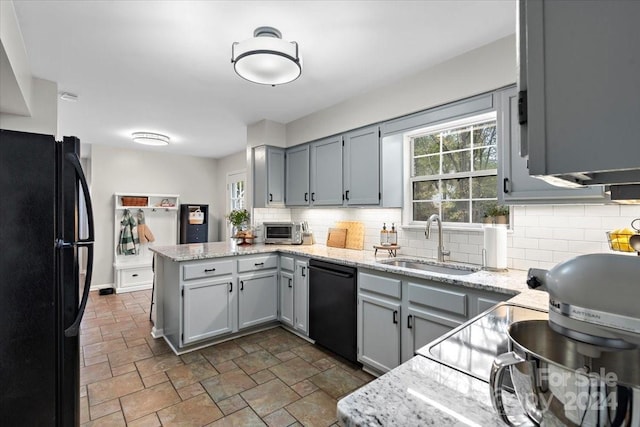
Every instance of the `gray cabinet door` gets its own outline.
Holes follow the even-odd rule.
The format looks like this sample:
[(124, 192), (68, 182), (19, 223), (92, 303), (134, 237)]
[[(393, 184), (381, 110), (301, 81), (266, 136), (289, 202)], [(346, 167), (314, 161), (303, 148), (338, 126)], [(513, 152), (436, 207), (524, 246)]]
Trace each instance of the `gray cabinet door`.
[(285, 151), (281, 149), (270, 147), (267, 148), (267, 189), (267, 206), (284, 206), (285, 188)]
[(345, 201), (346, 206), (359, 205), (378, 205), (380, 201), (380, 144), (379, 127), (375, 125), (347, 133), (344, 137), (344, 179)]
[(289, 206), (306, 206), (310, 204), (309, 189), (309, 145), (303, 145), (287, 149), (286, 154), (286, 204)]
[(250, 327), (277, 319), (278, 295), (278, 287), (277, 272), (274, 271), (266, 273), (259, 273), (243, 275), (239, 276), (238, 289), (238, 311), (239, 329)]
[(417, 350), (423, 347), (463, 323), (462, 321), (450, 318), (446, 316), (428, 311), (421, 307), (410, 304), (407, 309), (404, 332), (402, 337), (403, 343), (403, 349), (402, 362), (407, 361), (415, 355)]
[(527, 164), (527, 159), (519, 156), (520, 144), (520, 131), (518, 121), (518, 98), (517, 91), (515, 87), (498, 92), (498, 122), (499, 136), (498, 147), (500, 167), (498, 169), (498, 199), (500, 203), (507, 204), (580, 203), (601, 203), (606, 200), (603, 186), (576, 188), (557, 187), (537, 178), (530, 176)]
[(311, 204), (316, 206), (325, 205), (342, 205), (343, 197), (342, 155), (343, 155), (342, 136), (336, 136), (312, 143), (311, 146)]
[(201, 283), (184, 285), (183, 304), (183, 330), (182, 345), (228, 333), (233, 332), (233, 312), (232, 305), (235, 288), (232, 284), (232, 279), (230, 277)]
[(358, 296), (358, 360), (363, 363), (381, 372), (387, 372), (400, 365), (400, 331), (401, 305), (400, 301), (380, 298), (361, 293)]
[(520, 64), (519, 89), (527, 91), (527, 123), (522, 128), (524, 145), (528, 147), (529, 167), (532, 174), (560, 174), (623, 169), (636, 169), (635, 176), (637, 180), (638, 156), (638, 136), (640, 132), (640, 104), (637, 99), (640, 92), (640, 50), (638, 46), (638, 22), (640, 18), (640, 1), (555, 1), (545, 0), (527, 1), (521, 0), (519, 7), (520, 18), (519, 51)]
[(294, 283), (294, 328), (305, 335), (308, 335), (308, 263), (306, 260), (296, 260), (295, 266)]
[(279, 278), (280, 292), (280, 307), (279, 314), (280, 312), (279, 320), (283, 323), (291, 327), (294, 327), (294, 275), (291, 273), (282, 271)]

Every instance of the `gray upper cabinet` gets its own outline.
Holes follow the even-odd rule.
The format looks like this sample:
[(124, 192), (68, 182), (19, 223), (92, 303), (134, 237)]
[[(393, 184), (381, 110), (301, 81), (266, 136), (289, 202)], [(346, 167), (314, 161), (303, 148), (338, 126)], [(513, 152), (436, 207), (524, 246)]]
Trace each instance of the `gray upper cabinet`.
[(530, 176), (527, 166), (527, 159), (519, 156), (520, 144), (520, 131), (518, 123), (518, 94), (515, 87), (511, 87), (497, 92), (497, 101), (499, 138), (498, 145), (500, 166), (498, 170), (498, 201), (503, 204), (514, 204), (603, 203), (606, 199), (603, 186), (598, 186), (579, 188), (570, 188), (554, 186), (538, 178)]
[(254, 165), (254, 203), (253, 207), (257, 208), (274, 207), (280, 207), (284, 206), (285, 187), (285, 150), (281, 148), (266, 146), (260, 146), (253, 149)]
[(347, 133), (344, 137), (344, 159), (343, 166), (345, 206), (359, 205), (379, 205), (381, 197), (380, 186), (380, 133), (378, 124)]
[(310, 146), (307, 144), (286, 149), (286, 204), (289, 206), (308, 206), (310, 202), (309, 177)]
[(640, 1), (590, 1), (520, 0), (519, 5), (518, 53), (519, 63), (518, 89), (527, 93), (522, 97), (523, 113), (522, 139), (523, 153), (529, 155), (529, 170), (531, 175), (553, 175), (579, 183), (636, 182), (640, 181), (640, 169), (638, 137), (640, 133), (640, 52), (638, 30), (640, 18)]
[(343, 157), (342, 136), (335, 136), (311, 143), (310, 163), (311, 180), (311, 193), (310, 198), (312, 206), (333, 205), (341, 205), (343, 200), (343, 180), (342, 171)]

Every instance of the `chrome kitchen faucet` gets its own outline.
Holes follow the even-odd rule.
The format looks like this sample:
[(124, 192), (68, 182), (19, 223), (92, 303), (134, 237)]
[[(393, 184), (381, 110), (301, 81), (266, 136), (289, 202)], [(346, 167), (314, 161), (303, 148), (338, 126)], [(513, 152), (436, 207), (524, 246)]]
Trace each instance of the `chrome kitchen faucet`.
[(438, 230), (438, 256), (437, 258), (439, 262), (444, 262), (444, 256), (450, 256), (450, 251), (444, 249), (443, 244), (443, 236), (441, 220), (437, 214), (432, 214), (428, 219), (426, 225), (425, 236), (428, 240), (430, 237), (430, 231), (431, 225), (434, 220), (437, 222)]

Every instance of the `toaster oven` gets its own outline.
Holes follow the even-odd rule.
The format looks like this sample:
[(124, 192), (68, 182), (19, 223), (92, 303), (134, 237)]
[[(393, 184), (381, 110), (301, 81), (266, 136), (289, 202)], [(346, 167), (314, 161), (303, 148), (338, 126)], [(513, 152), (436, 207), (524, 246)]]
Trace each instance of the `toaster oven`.
[(300, 223), (288, 222), (263, 222), (264, 230), (264, 242), (267, 244), (288, 244), (295, 245), (302, 244), (303, 238), (302, 226)]

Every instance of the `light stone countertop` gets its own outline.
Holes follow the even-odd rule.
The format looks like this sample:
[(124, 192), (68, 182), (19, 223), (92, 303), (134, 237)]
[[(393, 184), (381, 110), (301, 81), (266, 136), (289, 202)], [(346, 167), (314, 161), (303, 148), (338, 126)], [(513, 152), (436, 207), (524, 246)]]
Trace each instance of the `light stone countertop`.
[[(420, 426), (424, 425), (445, 426), (497, 426), (504, 425), (491, 407), (489, 384), (422, 356), (415, 356), (410, 360), (345, 397), (338, 402), (337, 408), (338, 422), (345, 426)], [(301, 246), (259, 244), (247, 246), (239, 246), (229, 243), (190, 244), (149, 248), (159, 255), (177, 262), (200, 260), (223, 257), (277, 252), (318, 259), (351, 266), (413, 277), (433, 280), (456, 285), (505, 293), (514, 296), (507, 302), (546, 310), (548, 305), (548, 293), (528, 289), (525, 282), (527, 272), (518, 270), (502, 272), (479, 271), (465, 276), (451, 275), (408, 269), (382, 264), (378, 260), (389, 259), (387, 253), (379, 251), (377, 258), (372, 252), (327, 247), (323, 245)], [(514, 401), (505, 402), (510, 408), (518, 404)]]
[[(308, 246), (296, 245), (268, 245), (260, 244), (241, 246), (225, 242), (188, 244), (169, 246), (153, 246), (148, 248), (159, 255), (177, 262), (201, 260), (223, 257), (277, 252), (327, 261), (355, 267), (368, 269), (424, 279), (428, 279), (445, 283), (467, 287), (503, 293), (515, 296), (528, 290), (526, 283), (526, 272), (519, 270), (511, 270), (503, 272), (495, 272), (482, 270), (465, 276), (444, 274), (403, 268), (385, 264), (378, 262), (390, 258), (385, 251), (379, 251), (376, 257), (373, 252), (329, 247), (317, 244)], [(406, 257), (400, 256), (396, 259), (402, 259)], [(408, 257), (412, 259), (418, 259), (418, 257)], [(432, 259), (424, 259), (428, 261), (436, 261)]]

